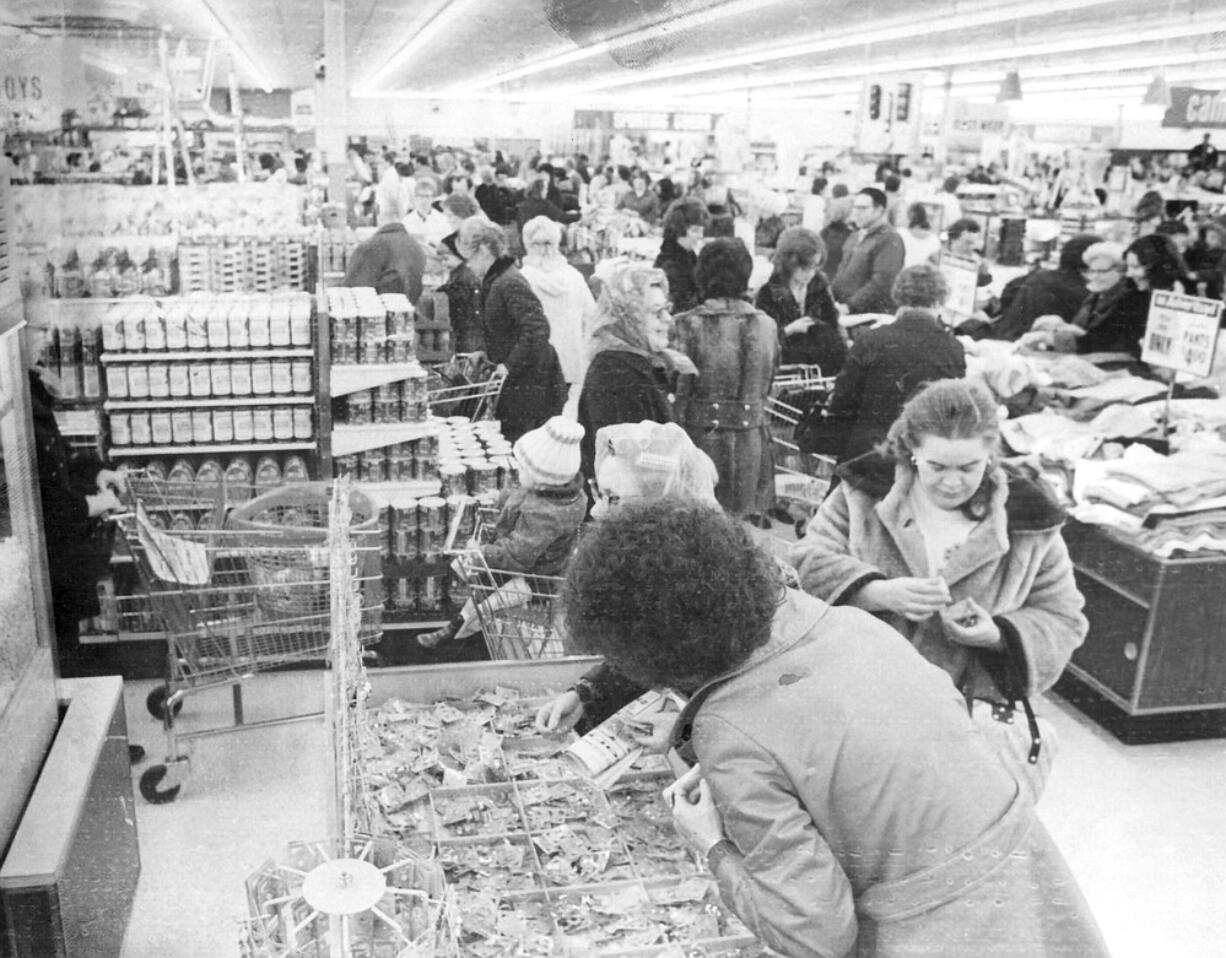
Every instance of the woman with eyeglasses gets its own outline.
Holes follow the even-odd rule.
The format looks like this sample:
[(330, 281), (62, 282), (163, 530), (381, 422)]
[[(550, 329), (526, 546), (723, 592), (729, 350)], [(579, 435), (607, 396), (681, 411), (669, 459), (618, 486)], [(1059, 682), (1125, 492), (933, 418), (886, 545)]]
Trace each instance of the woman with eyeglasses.
[(672, 381), (679, 369), (694, 369), (685, 359), (667, 348), (672, 322), (668, 299), (669, 287), (664, 271), (641, 264), (623, 263), (615, 267), (601, 290), (589, 343), (592, 357), (585, 376), (578, 404), (578, 420), (585, 430), (582, 448), (582, 471), (589, 480), (595, 476), (595, 436), (604, 426), (647, 420), (659, 423), (672, 422)]
[(528, 220), (523, 229), (523, 240), (526, 251), (520, 271), (540, 300), (550, 327), (550, 341), (558, 355), (569, 393), (564, 413), (572, 418), (576, 416), (579, 397), (587, 366), (586, 333), (593, 325), (597, 311), (595, 300), (583, 275), (568, 262), (561, 252), (562, 227), (544, 215)]

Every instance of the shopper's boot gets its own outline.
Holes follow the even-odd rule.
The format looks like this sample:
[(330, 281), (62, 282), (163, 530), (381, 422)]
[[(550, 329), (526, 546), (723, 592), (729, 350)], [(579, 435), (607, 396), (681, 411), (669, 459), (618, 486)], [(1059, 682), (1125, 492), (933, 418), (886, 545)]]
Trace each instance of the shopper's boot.
[(456, 615), (448, 624), (437, 630), (427, 633), (419, 634), (416, 639), (419, 645), (428, 649), (433, 649), (445, 642), (449, 642), (455, 637), (463, 622), (462, 617)]

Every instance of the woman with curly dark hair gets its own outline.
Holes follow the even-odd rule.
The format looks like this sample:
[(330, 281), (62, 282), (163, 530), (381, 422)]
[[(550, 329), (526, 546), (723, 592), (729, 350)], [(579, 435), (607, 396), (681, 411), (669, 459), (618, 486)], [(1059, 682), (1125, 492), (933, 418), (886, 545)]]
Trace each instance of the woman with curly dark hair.
[(568, 631), (581, 647), (603, 654), (616, 669), (644, 684), (672, 686), (690, 697), (672, 732), (677, 754), (695, 766), (665, 791), (679, 834), (708, 862), (724, 902), (768, 946), (788, 956), (1004, 955), (1037, 958), (1055, 953), (1105, 958), (1105, 944), (1071, 873), (1030, 803), (998, 760), (987, 750), (945, 674), (921, 660), (898, 633), (862, 610), (832, 606), (782, 585), (774, 562), (754, 546), (745, 527), (710, 507), (658, 502), (626, 505), (590, 530), (570, 565), (563, 595)]
[(663, 217), (663, 242), (653, 266), (664, 271), (667, 277), (673, 312), (680, 312), (695, 307), (700, 301), (696, 281), (697, 247), (703, 238), (706, 225), (710, 222), (710, 215), (704, 202), (696, 196), (686, 196), (673, 202)]
[(842, 367), (847, 350), (839, 324), (839, 313), (828, 282), (820, 270), (826, 254), (825, 245), (816, 233), (803, 227), (791, 227), (780, 233), (773, 258), (773, 271), (768, 281), (760, 288), (756, 298), (756, 306), (774, 319), (778, 326), (784, 364), (818, 365), (824, 375), (835, 376)]
[(720, 503), (733, 516), (760, 520), (773, 505), (774, 481), (771, 442), (766, 417), (766, 403), (781, 354), (775, 321), (745, 300), (754, 261), (740, 239), (716, 238), (704, 245), (697, 262), (697, 280), (703, 304), (676, 318), (675, 345), (697, 366), (697, 375), (680, 376), (674, 408), (677, 420), (686, 429), (697, 446), (709, 454), (717, 466), (720, 480), (716, 493)]

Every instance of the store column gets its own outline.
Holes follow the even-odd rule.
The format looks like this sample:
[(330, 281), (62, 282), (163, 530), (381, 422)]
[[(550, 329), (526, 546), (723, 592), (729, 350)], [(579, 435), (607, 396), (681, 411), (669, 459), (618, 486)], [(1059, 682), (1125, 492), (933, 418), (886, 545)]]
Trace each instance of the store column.
[(347, 155), (348, 105), (345, 18), (345, 5), (343, 0), (323, 0), (324, 12), (324, 43), (326, 72), (322, 86), (321, 114), (318, 121), (319, 146), (325, 159), (328, 178), (328, 194), (330, 202), (340, 204), (348, 216), (347, 173)]

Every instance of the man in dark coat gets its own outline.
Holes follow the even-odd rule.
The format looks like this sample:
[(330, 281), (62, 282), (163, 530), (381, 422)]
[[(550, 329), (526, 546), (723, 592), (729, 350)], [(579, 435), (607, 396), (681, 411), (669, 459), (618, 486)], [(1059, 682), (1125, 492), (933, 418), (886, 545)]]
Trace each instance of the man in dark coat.
[(93, 674), (96, 667), (88, 648), (80, 644), (80, 620), (100, 614), (96, 583), (108, 570), (110, 551), (110, 530), (97, 519), (108, 511), (123, 509), (115, 491), (124, 489), (124, 477), (95, 458), (74, 453), (62, 437), (53, 414), (55, 379), (38, 367), (28, 375), (43, 521), (56, 634), (59, 674), (63, 677)]
[(345, 287), (372, 287), (379, 293), (403, 293), (415, 305), (422, 294), (422, 278), (426, 264), (426, 254), (421, 245), (409, 235), (402, 221), (403, 215), (402, 204), (398, 192), (386, 191), (380, 194), (379, 219), (383, 224), (371, 238), (357, 247), (350, 258), (343, 282)]
[(852, 204), (852, 219), (859, 232), (844, 248), (842, 261), (832, 287), (835, 298), (851, 314), (874, 313), (892, 313), (895, 305), (890, 295), (891, 286), (904, 265), (905, 249), (902, 241), (887, 219), (887, 198), (882, 191), (869, 187), (859, 191)]
[(457, 248), (481, 283), (480, 302), (482, 327), (488, 360), (500, 366), (506, 376), (497, 409), (504, 437), (512, 442), (524, 433), (543, 424), (551, 417), (561, 413), (568, 391), (557, 355), (549, 340), (549, 325), (540, 302), (508, 253), (507, 238), (502, 229), (481, 216), (474, 216), (462, 222)]
[(1034, 320), (1041, 316), (1055, 315), (1070, 323), (1087, 296), (1084, 274), (1083, 254), (1090, 246), (1102, 241), (1101, 237), (1090, 234), (1079, 234), (1069, 239), (1061, 250), (1058, 268), (1053, 270), (1038, 270), (1027, 277), (999, 320), (992, 325), (991, 339), (1014, 341), (1030, 330)]

